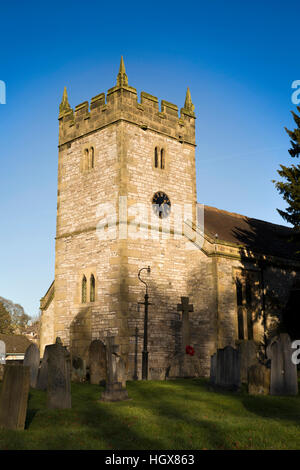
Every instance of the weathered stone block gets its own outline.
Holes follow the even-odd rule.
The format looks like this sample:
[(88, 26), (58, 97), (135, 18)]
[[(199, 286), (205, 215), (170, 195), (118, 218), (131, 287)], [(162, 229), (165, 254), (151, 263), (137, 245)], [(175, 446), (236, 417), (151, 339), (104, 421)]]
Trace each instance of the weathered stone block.
[(257, 364), (250, 366), (248, 370), (248, 391), (250, 395), (260, 395), (258, 394), (268, 395), (270, 392), (270, 369), (263, 364), (257, 363)]

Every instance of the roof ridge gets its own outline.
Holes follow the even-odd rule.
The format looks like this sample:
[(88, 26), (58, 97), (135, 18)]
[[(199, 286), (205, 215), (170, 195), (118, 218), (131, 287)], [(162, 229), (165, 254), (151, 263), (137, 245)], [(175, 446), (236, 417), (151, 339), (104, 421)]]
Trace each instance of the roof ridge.
[[(233, 212), (231, 212), (211, 206), (204, 204), (204, 207), (214, 211), (238, 218), (241, 219), (258, 221), (276, 227), (281, 227), (285, 229), (291, 230), (292, 232), (293, 228), (288, 226), (267, 221), (260, 219), (255, 218)], [(197, 203), (198, 206), (201, 203)]]

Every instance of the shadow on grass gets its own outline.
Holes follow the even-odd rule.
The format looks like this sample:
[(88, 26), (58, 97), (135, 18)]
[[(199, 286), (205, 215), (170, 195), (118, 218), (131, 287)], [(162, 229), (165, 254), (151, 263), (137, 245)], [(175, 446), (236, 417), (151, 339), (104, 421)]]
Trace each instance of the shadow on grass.
[(300, 421), (300, 402), (299, 397), (295, 396), (275, 397), (277, 396), (245, 396), (242, 400), (243, 405), (248, 412), (253, 413), (260, 417), (281, 420), (286, 423), (291, 423), (299, 425)]
[[(249, 448), (249, 442), (251, 437), (256, 448), (275, 448), (281, 445), (281, 430), (284, 434), (284, 439), (292, 439), (293, 445), (298, 445), (298, 440), (292, 436), (296, 425), (299, 421), (300, 398), (268, 397), (250, 397), (246, 393), (214, 392), (209, 390), (206, 379), (182, 380), (159, 382), (128, 382), (129, 401), (109, 403), (99, 402), (104, 388), (100, 386), (87, 384), (72, 384), (72, 410), (47, 410), (46, 405), (46, 392), (34, 391), (30, 394), (26, 426), (26, 430), (12, 434), (0, 433), (0, 448), (21, 449), (85, 449), (144, 450), (183, 449), (187, 450), (200, 449), (233, 449), (237, 440), (243, 448)], [(277, 420), (276, 437), (267, 436), (273, 425), (271, 420), (260, 421), (259, 417)], [(259, 429), (258, 422), (262, 423), (264, 429)]]

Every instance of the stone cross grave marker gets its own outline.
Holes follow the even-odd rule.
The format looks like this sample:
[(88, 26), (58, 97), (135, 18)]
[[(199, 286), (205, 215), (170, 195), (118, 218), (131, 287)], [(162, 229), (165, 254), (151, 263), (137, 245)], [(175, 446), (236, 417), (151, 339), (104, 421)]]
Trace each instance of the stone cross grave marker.
[(33, 343), (26, 349), (26, 350), (23, 363), (24, 366), (29, 366), (30, 368), (30, 385), (33, 389), (34, 388), (36, 387), (38, 372), (40, 360), (40, 355), (38, 347)]
[(129, 399), (128, 394), (126, 388), (126, 382), (125, 365), (123, 360), (119, 354), (119, 346), (114, 343), (115, 337), (107, 337), (106, 346), (107, 368), (107, 380), (105, 390), (102, 394), (101, 401), (118, 401), (125, 400)]
[(26, 415), (27, 411), (27, 406), (30, 384), (30, 367), (22, 365), (4, 365), (4, 376), (0, 401), (0, 429), (23, 430), (25, 426)]
[(0, 340), (0, 364), (5, 364), (6, 362), (6, 345), (4, 341)]
[(193, 305), (189, 303), (189, 297), (181, 297), (181, 304), (177, 304), (177, 311), (183, 312), (182, 313), (182, 352), (185, 353), (185, 349), (187, 345), (190, 345), (190, 329), (189, 312), (193, 312)]
[(71, 381), (70, 354), (62, 344), (60, 338), (57, 338), (55, 344), (47, 347), (48, 351), (48, 375), (47, 398), (47, 408), (57, 408), (62, 409), (71, 408)]
[(268, 356), (271, 360), (271, 376), (270, 395), (297, 395), (298, 393), (297, 366), (292, 361), (292, 354), (294, 350), (291, 347), (291, 340), (288, 334), (284, 333), (279, 335), (279, 338), (270, 344), (267, 349)]
[(90, 379), (90, 383), (99, 385), (102, 381), (106, 381), (107, 371), (106, 348), (104, 344), (101, 340), (93, 340), (90, 345), (89, 350), (89, 357)]

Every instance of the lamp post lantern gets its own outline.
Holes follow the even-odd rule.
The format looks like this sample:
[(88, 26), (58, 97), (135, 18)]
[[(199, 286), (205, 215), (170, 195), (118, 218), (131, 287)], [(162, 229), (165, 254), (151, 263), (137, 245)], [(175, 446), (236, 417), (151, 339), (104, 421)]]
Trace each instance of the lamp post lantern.
[(143, 268), (139, 270), (138, 277), (141, 282), (146, 286), (146, 292), (144, 298), (144, 302), (139, 303), (143, 305), (144, 305), (144, 339), (142, 355), (142, 380), (148, 380), (148, 306), (152, 304), (150, 302), (149, 304), (148, 286), (146, 282), (140, 277), (141, 273), (143, 270), (147, 270), (147, 274), (149, 275), (151, 271), (150, 266), (146, 267), (148, 268)]

